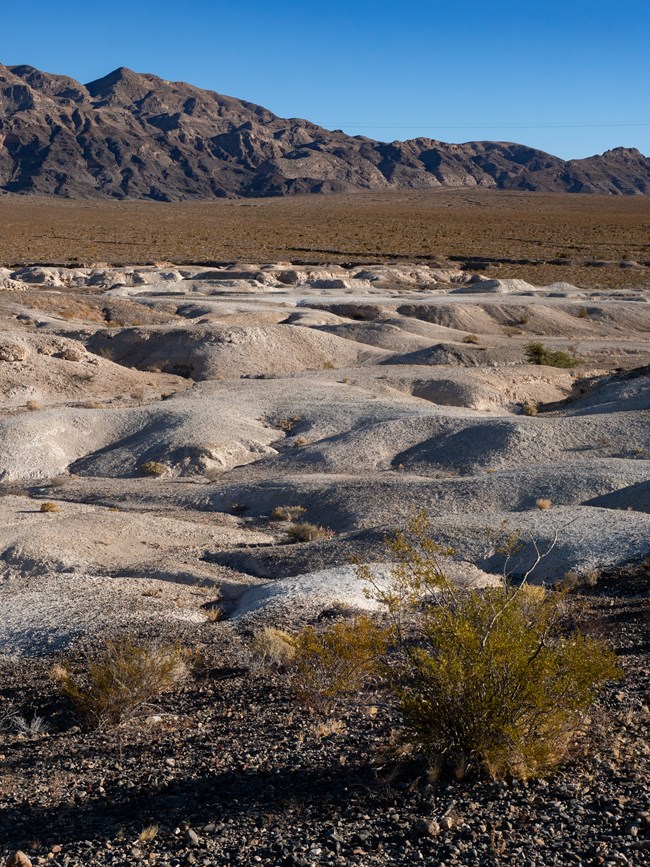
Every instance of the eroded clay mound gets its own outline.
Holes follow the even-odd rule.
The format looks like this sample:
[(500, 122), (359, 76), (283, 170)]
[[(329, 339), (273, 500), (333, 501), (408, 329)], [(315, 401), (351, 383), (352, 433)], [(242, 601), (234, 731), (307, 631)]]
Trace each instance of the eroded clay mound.
[(89, 342), (90, 350), (128, 367), (159, 370), (202, 380), (236, 376), (318, 369), (326, 367), (344, 367), (377, 357), (378, 351), (339, 337), (292, 325), (247, 327), (214, 325), (208, 328), (156, 330), (126, 329), (117, 333), (103, 331), (93, 336)]
[(28, 401), (47, 404), (65, 401), (90, 402), (90, 408), (101, 406), (101, 401), (121, 394), (127, 396), (145, 394), (158, 388), (178, 387), (173, 377), (161, 377), (157, 382), (137, 371), (130, 370), (87, 351), (80, 341), (61, 336), (14, 330), (0, 332), (0, 403), (11, 406), (26, 405)]

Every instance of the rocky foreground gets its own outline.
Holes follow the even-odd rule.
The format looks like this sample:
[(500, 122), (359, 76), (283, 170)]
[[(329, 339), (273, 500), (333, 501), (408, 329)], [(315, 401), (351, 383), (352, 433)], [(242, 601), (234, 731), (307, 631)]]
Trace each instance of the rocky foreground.
[(198, 627), (182, 637), (200, 650), (201, 660), (193, 681), (138, 721), (98, 733), (81, 732), (48, 679), (49, 660), (24, 660), (3, 669), (3, 696), (17, 711), (40, 716), (48, 727), (42, 732), (30, 716), (22, 732), (15, 721), (5, 725), (0, 793), (0, 853), (21, 849), (34, 864), (72, 865), (185, 864), (349, 865), (435, 864), (456, 865), (642, 865), (650, 855), (650, 802), (646, 784), (649, 767), (647, 695), (648, 684), (647, 643), (647, 577), (630, 570), (607, 573), (596, 591), (572, 599), (589, 623), (611, 638), (626, 668), (626, 680), (610, 689), (595, 708), (590, 734), (578, 744), (568, 765), (550, 779), (521, 782), (439, 782), (428, 779), (425, 767), (398, 748), (393, 727), (398, 720), (368, 694), (365, 707), (343, 706), (324, 717), (306, 712), (289, 692), (286, 674), (263, 671), (250, 652), (250, 631), (213, 624)]
[[(20, 848), (33, 863), (107, 864), (643, 864), (648, 858), (647, 742), (648, 558), (650, 554), (650, 292), (597, 292), (563, 283), (540, 287), (521, 280), (487, 280), (466, 271), (420, 266), (306, 266), (278, 263), (254, 265), (0, 269), (0, 513), (1, 620), (0, 851), (6, 857)], [(323, 623), (342, 611), (369, 606), (351, 564), (358, 557), (386, 570), (384, 536), (418, 510), (427, 512), (438, 540), (455, 548), (449, 572), (490, 584), (504, 568), (498, 545), (514, 531), (523, 545), (509, 567), (516, 576), (531, 566), (536, 546), (547, 552), (531, 580), (571, 586), (574, 616), (614, 643), (627, 676), (609, 689), (595, 711), (591, 734), (577, 745), (570, 764), (550, 780), (511, 784), (436, 782), (395, 746), (393, 712), (371, 693), (365, 706), (343, 706), (324, 718), (298, 706), (283, 672), (265, 670), (251, 653), (251, 636), (263, 624)], [(195, 675), (180, 689), (128, 725), (92, 733), (82, 730), (48, 677), (54, 660), (98, 646), (107, 634), (179, 641), (196, 649)], [(535, 362), (529, 344), (565, 354), (566, 368)]]

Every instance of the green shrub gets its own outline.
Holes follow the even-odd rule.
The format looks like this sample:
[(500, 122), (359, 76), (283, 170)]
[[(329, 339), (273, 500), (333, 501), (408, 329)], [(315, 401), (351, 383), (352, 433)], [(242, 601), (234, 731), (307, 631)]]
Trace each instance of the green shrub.
[(131, 717), (163, 692), (171, 689), (180, 683), (188, 673), (185, 651), (178, 646), (146, 647), (131, 639), (120, 641), (107, 641), (103, 650), (96, 659), (87, 662), (86, 671), (81, 674), (74, 674), (68, 662), (54, 667), (53, 676), (64, 695), (70, 699), (78, 713), (88, 725), (117, 724)]
[[(563, 759), (573, 739), (582, 729), (589, 708), (604, 682), (622, 675), (614, 653), (604, 642), (596, 641), (566, 627), (564, 595), (528, 585), (526, 576), (517, 586), (504, 579), (500, 586), (481, 589), (453, 584), (445, 575), (444, 559), (452, 551), (432, 541), (427, 517), (415, 516), (407, 531), (397, 533), (387, 544), (393, 560), (392, 576), (388, 584), (378, 584), (369, 565), (358, 567), (360, 577), (369, 583), (369, 595), (386, 605), (393, 627), (382, 630), (368, 618), (334, 625), (319, 635), (312, 627), (297, 637), (295, 687), (297, 695), (315, 705), (315, 693), (328, 701), (362, 686), (369, 674), (378, 673), (402, 713), (404, 738), (427, 756), (433, 768), (450, 770), (458, 776), (470, 773), (485, 773), (495, 778), (507, 776), (526, 777), (543, 773)], [(513, 550), (512, 538), (506, 548)]]
[(402, 709), (407, 736), (421, 747), (435, 765), (450, 767), (459, 775), (480, 769), (493, 777), (516, 776), (523, 777), (543, 773), (563, 758), (600, 686), (606, 680), (621, 675), (612, 652), (601, 643), (576, 633), (561, 635), (557, 595), (525, 584), (522, 589), (491, 589), (461, 594), (447, 604), (429, 606), (423, 619), (421, 640), (405, 647), (394, 685)]
[(560, 350), (552, 350), (548, 348), (541, 342), (531, 342), (525, 347), (526, 356), (529, 363), (539, 365), (543, 365), (561, 368), (572, 368), (580, 364), (580, 360), (575, 356)]
[(390, 643), (390, 631), (376, 625), (370, 617), (362, 615), (351, 621), (340, 621), (319, 632), (313, 627), (307, 627), (294, 636), (295, 655), (292, 676), (292, 686), (297, 697), (307, 705), (322, 710), (335, 703), (342, 695), (360, 690), (371, 676), (378, 673), (381, 659), (387, 651)]

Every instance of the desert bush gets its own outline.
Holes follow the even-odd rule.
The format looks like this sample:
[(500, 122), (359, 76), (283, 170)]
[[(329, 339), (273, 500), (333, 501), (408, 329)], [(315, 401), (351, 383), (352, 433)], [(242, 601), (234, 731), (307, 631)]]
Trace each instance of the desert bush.
[(292, 668), (291, 685), (297, 697), (308, 706), (320, 710), (324, 710), (336, 703), (342, 696), (360, 690), (372, 676), (378, 674), (391, 640), (391, 629), (378, 626), (369, 616), (362, 615), (352, 620), (338, 622), (319, 632), (312, 625), (295, 634), (295, 657)]
[(540, 510), (549, 510), (552, 506), (552, 501), (547, 498), (538, 498), (535, 504), (536, 508)]
[(167, 468), (165, 464), (161, 462), (152, 460), (149, 460), (142, 463), (139, 468), (141, 473), (148, 476), (158, 477), (164, 474)]
[(286, 631), (272, 627), (264, 627), (255, 634), (250, 647), (252, 658), (263, 667), (280, 668), (286, 668), (296, 656), (296, 642), (294, 637)]
[(358, 566), (359, 577), (367, 582), (370, 596), (386, 605), (390, 626), (382, 629), (367, 617), (350, 623), (338, 623), (319, 634), (312, 627), (297, 635), (294, 689), (299, 697), (315, 706), (318, 698), (331, 703), (338, 696), (360, 688), (370, 674), (378, 674), (402, 713), (404, 739), (419, 749), (429, 760), (433, 769), (453, 771), (457, 776), (481, 772), (493, 777), (540, 775), (560, 761), (583, 726), (589, 708), (604, 682), (622, 675), (614, 654), (605, 643), (588, 638), (566, 624), (565, 595), (529, 585), (527, 575), (517, 585), (504, 578), (500, 586), (480, 590), (451, 583), (445, 573), (445, 559), (452, 551), (432, 541), (427, 517), (419, 514), (406, 529), (387, 541), (393, 564), (390, 582), (378, 584), (369, 565)]
[(271, 426), (289, 433), (302, 421), (302, 417), (298, 415), (294, 415), (292, 416), (279, 418), (271, 422)]
[(218, 600), (213, 600), (213, 601), (203, 606), (203, 611), (208, 622), (213, 623), (221, 622), (225, 618), (225, 613), (223, 607)]
[(575, 356), (560, 350), (552, 350), (548, 348), (541, 342), (531, 342), (526, 347), (525, 351), (528, 362), (532, 364), (550, 366), (560, 368), (570, 368), (574, 367), (580, 363), (580, 359)]
[(87, 661), (85, 673), (75, 675), (68, 661), (54, 667), (52, 675), (64, 695), (70, 699), (80, 717), (90, 726), (95, 727), (104, 724), (117, 724), (131, 717), (161, 694), (177, 686), (188, 675), (187, 653), (177, 645), (150, 647), (142, 645), (131, 639), (119, 641), (110, 639), (96, 659)]
[(592, 568), (591, 569), (581, 570), (574, 569), (570, 570), (565, 574), (561, 584), (562, 589), (569, 591), (582, 588), (592, 588), (597, 586), (600, 577), (600, 573), (598, 569)]
[(27, 400), (26, 405), (27, 410), (32, 411), (38, 411), (43, 407), (39, 401), (32, 399), (29, 400)]
[(56, 513), (61, 511), (60, 507), (57, 503), (46, 501), (41, 504), (40, 508), (40, 512), (45, 513)]
[(463, 339), (463, 343), (468, 344), (479, 344), (479, 337), (475, 334), (471, 333), (466, 335)]
[(271, 511), (271, 516), (274, 520), (285, 521), (294, 521), (307, 510), (302, 506), (277, 506)]
[(489, 589), (461, 594), (445, 603), (426, 607), (420, 641), (406, 645), (394, 676), (394, 688), (401, 705), (407, 737), (419, 745), (435, 766), (449, 766), (458, 776), (481, 769), (496, 778), (512, 775), (522, 777), (539, 774), (561, 761), (580, 727), (601, 683), (621, 674), (612, 652), (602, 644), (577, 633), (562, 635), (557, 595), (527, 584), (518, 589)]
[(522, 403), (522, 414), (529, 416), (536, 416), (539, 410), (539, 406), (537, 402), (533, 400), (527, 400)]
[(333, 531), (321, 526), (305, 522), (293, 523), (288, 529), (287, 534), (288, 540), (294, 543), (328, 539), (333, 536)]

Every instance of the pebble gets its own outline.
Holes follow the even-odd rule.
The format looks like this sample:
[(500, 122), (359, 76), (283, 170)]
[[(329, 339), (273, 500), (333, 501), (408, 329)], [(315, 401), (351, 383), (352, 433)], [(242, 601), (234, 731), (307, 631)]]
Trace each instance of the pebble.
[(23, 851), (19, 850), (13, 853), (7, 858), (6, 867), (32, 867), (32, 861)]

